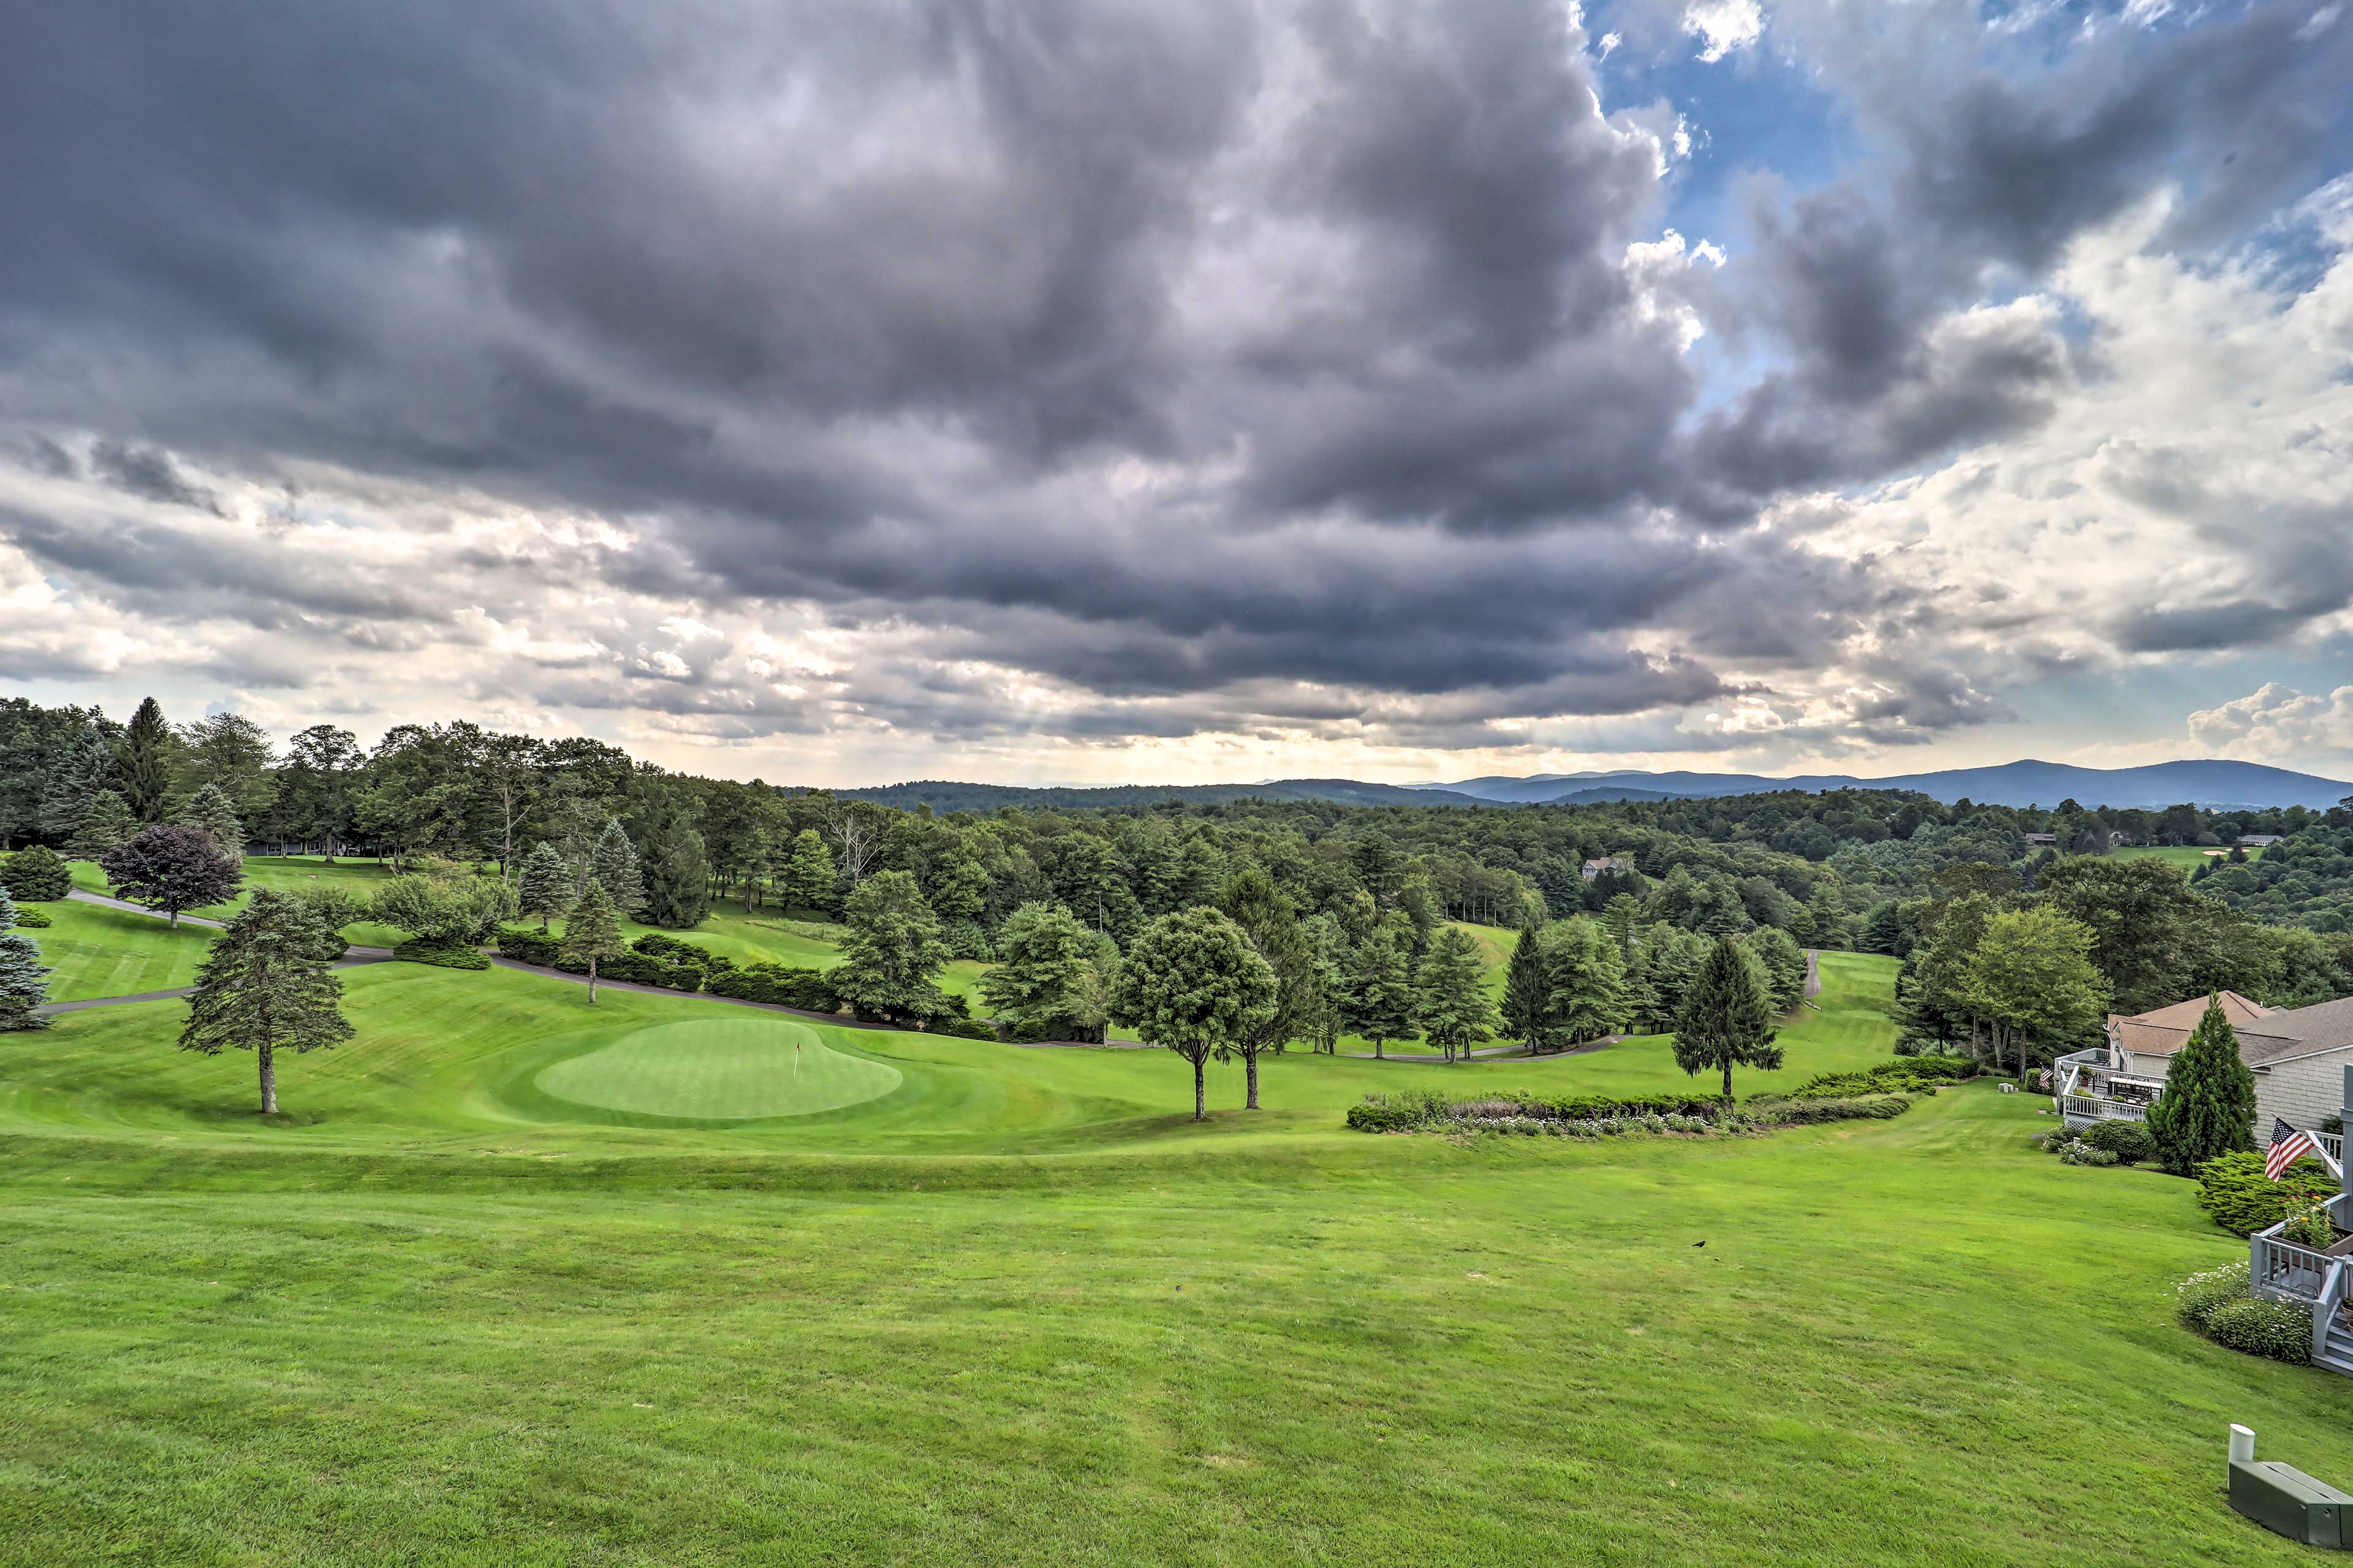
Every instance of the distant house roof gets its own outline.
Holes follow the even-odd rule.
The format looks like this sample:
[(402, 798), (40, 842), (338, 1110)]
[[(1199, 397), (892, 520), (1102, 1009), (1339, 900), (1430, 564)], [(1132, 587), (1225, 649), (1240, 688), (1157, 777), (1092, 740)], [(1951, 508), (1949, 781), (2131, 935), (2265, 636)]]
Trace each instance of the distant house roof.
[(2027, 833), (2022, 836), (2026, 843), (2039, 845), (2054, 845), (2056, 841), (2056, 835), (2052, 833)]
[(2284, 836), (2266, 834), (2249, 834), (2238, 836), (2236, 841), (2240, 846), (2267, 847), (2283, 841)]
[(1600, 873), (1606, 870), (1631, 870), (1635, 868), (1632, 855), (1622, 855), (1587, 859), (1582, 865), (1582, 879), (1588, 881), (1596, 879)]
[[(2295, 1009), (2271, 1009), (2232, 992), (2223, 991), (2217, 998), (2238, 1039), (2242, 1059), (2253, 1067), (2353, 1046), (2353, 996)], [(2140, 1055), (2168, 1057), (2184, 1046), (2206, 1010), (2206, 998), (2195, 998), (2133, 1016), (2109, 1016), (2109, 1036), (2122, 1049)]]

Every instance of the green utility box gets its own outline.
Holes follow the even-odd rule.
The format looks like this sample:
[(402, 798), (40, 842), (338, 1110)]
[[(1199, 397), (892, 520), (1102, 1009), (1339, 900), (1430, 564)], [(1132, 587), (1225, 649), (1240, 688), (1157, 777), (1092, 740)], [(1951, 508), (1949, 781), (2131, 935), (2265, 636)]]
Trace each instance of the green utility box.
[(2303, 1472), (2282, 1463), (2233, 1460), (2229, 1464), (2228, 1500), (2234, 1510), (2292, 1540), (2316, 1546), (2340, 1548), (2353, 1544), (2353, 1496), (2316, 1480)]

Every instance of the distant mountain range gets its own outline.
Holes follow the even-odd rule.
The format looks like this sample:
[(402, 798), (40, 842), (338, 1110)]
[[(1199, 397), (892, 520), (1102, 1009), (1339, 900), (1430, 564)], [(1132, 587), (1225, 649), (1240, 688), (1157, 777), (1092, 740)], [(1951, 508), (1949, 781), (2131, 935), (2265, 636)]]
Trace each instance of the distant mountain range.
[(2353, 784), (2259, 764), (2228, 760), (2184, 760), (2113, 771), (2024, 760), (1997, 766), (1950, 770), (1875, 778), (1825, 774), (1772, 777), (1749, 774), (1641, 771), (1479, 778), (1430, 787), (1435, 793), (1464, 795), (1500, 803), (1588, 804), (1606, 801), (1715, 797), (1788, 790), (1810, 792), (1852, 788), (1916, 791), (1946, 804), (1964, 798), (1986, 805), (2052, 806), (2070, 797), (2085, 806), (2154, 809), (2182, 803), (2217, 809), (2333, 805), (2353, 793)]
[(1915, 791), (1947, 804), (1964, 798), (1986, 805), (2053, 806), (2070, 797), (2085, 806), (2153, 809), (2185, 803), (2212, 809), (2332, 806), (2353, 793), (2353, 784), (2259, 764), (2224, 760), (2180, 761), (2110, 771), (2025, 760), (2001, 765), (1873, 778), (1831, 773), (1774, 777), (1756, 774), (1630, 771), (1481, 777), (1441, 784), (1406, 786), (1339, 779), (1293, 779), (1240, 784), (1032, 787), (935, 781), (840, 790), (839, 795), (908, 808), (928, 804), (934, 811), (988, 810), (1006, 805), (1081, 808), (1132, 807), (1163, 802), (1220, 804), (1250, 799), (1321, 800), (1347, 805), (1476, 807), (1534, 804), (1584, 805), (1609, 802), (1704, 798), (1794, 790), (1811, 793), (1846, 788)]

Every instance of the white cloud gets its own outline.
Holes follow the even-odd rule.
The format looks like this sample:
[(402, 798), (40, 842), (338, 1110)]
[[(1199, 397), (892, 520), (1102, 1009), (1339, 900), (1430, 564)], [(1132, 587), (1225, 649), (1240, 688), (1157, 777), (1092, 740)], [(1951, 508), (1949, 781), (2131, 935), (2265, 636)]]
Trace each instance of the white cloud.
[(1763, 34), (1767, 21), (1759, 0), (1693, 0), (1683, 16), (1682, 31), (1703, 41), (1699, 58), (1712, 63), (1757, 44)]
[(2248, 696), (2189, 715), (2189, 732), (2193, 742), (2217, 754), (2289, 766), (2309, 766), (2353, 758), (2353, 686), (2343, 686), (2325, 694), (2308, 694), (2272, 681)]

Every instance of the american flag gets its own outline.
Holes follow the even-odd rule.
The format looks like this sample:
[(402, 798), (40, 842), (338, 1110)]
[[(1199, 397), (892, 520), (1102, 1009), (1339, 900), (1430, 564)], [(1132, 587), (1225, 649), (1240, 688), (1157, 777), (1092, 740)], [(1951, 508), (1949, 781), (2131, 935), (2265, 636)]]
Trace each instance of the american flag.
[(2292, 1128), (2283, 1120), (2276, 1119), (2265, 1163), (2265, 1172), (2269, 1180), (2277, 1181), (2287, 1168), (2299, 1159), (2317, 1152), (2317, 1146), (2309, 1133)]

